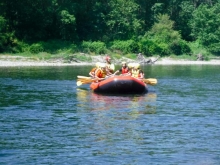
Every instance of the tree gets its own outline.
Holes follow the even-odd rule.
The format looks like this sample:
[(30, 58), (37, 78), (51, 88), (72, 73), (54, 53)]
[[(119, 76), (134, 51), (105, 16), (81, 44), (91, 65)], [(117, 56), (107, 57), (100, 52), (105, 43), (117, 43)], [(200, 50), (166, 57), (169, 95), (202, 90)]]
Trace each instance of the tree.
[(6, 42), (5, 29), (6, 25), (6, 21), (1, 15), (0, 17), (0, 51), (1, 53), (4, 49), (4, 45)]
[[(159, 14), (161, 15), (158, 15), (157, 20), (158, 22), (153, 25), (150, 31), (148, 31), (141, 41), (142, 43), (142, 47), (147, 47), (145, 49), (147, 54), (158, 54), (162, 55), (175, 54), (179, 55), (185, 53), (189, 53), (190, 50), (186, 43), (181, 39), (181, 36), (179, 32), (173, 29), (174, 21), (170, 20), (169, 16), (167, 14), (163, 15)], [(147, 44), (144, 46), (143, 45), (143, 44)]]
[(126, 40), (131, 38), (136, 35), (140, 34), (140, 32), (142, 28), (141, 26), (142, 24), (141, 20), (137, 19), (137, 15), (139, 7), (138, 4), (135, 3), (134, 0), (111, 0), (109, 3), (109, 5), (111, 9), (107, 15), (106, 18), (106, 24), (108, 29), (107, 33), (109, 36), (111, 40)]
[(174, 29), (180, 30), (182, 36), (184, 40), (190, 41), (194, 40), (193, 39), (191, 35), (191, 28), (189, 24), (190, 20), (191, 20), (193, 11), (195, 10), (194, 5), (189, 2), (185, 1), (180, 4), (181, 11), (180, 9), (178, 16), (178, 19), (176, 19), (176, 28)]
[(219, 3), (212, 6), (204, 5), (200, 5), (193, 13), (193, 17), (191, 21), (192, 35), (194, 37), (202, 43), (202, 45), (212, 52), (217, 53), (219, 53), (220, 51), (220, 7), (220, 3)]

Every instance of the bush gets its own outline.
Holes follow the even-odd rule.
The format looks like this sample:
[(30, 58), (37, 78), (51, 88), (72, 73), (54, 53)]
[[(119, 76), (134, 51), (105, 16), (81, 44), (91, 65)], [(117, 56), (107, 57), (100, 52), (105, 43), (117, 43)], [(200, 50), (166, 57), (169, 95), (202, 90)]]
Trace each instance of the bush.
[(6, 19), (4, 17), (0, 16), (0, 50), (1, 54), (3, 52), (13, 52), (13, 47), (17, 46), (16, 45), (17, 40), (14, 34), (14, 32), (9, 32), (7, 26), (8, 28), (8, 25)]
[(179, 55), (186, 52), (189, 52), (189, 47), (183, 42), (182, 41), (181, 36), (179, 32), (174, 30), (174, 21), (170, 20), (169, 16), (165, 14), (166, 15), (158, 15), (157, 17), (157, 21), (141, 40), (140, 45), (143, 45), (139, 48), (143, 49), (144, 47), (144, 51), (148, 54), (159, 54), (163, 56), (171, 54), (177, 54)]
[(158, 44), (152, 40), (145, 38), (144, 38), (140, 40), (138, 44), (139, 46), (139, 52), (141, 52), (145, 54), (147, 56), (151, 56), (157, 54), (163, 55), (162, 56), (166, 54), (165, 52), (167, 52), (167, 45), (162, 43)]
[(170, 45), (169, 49), (170, 47), (171, 53), (172, 53), (176, 55), (189, 54), (190, 54), (191, 50), (190, 48), (184, 40), (180, 40), (179, 42), (174, 42)]
[(83, 43), (81, 45), (85, 52), (86, 51), (87, 53), (94, 52), (98, 54), (104, 54), (107, 50), (106, 51), (106, 47), (105, 43), (98, 41), (93, 42), (89, 41), (83, 41)]
[(218, 55), (220, 52), (220, 43), (213, 43), (211, 44), (207, 47), (208, 51), (212, 52), (214, 54)]
[(192, 52), (191, 55), (195, 56), (199, 54), (206, 55), (211, 55), (209, 51), (201, 44), (200, 40), (196, 40), (195, 42), (189, 42), (188, 44)]
[(159, 43), (158, 45), (157, 43), (157, 48), (155, 52), (155, 54), (159, 54), (161, 56), (169, 55), (170, 54), (169, 45), (166, 43)]
[(17, 40), (15, 40), (15, 44), (11, 49), (13, 53), (16, 53), (29, 52), (29, 45), (21, 41)]
[(130, 54), (126, 54), (124, 57), (128, 58), (133, 59), (135, 60), (137, 57), (137, 55), (133, 53), (128, 53)]
[(78, 49), (76, 45), (71, 42), (67, 41), (57, 40), (49, 40), (51, 41), (44, 42), (40, 42), (40, 43), (43, 47), (45, 52), (52, 53), (54, 54), (57, 53), (65, 51), (67, 53), (74, 53), (78, 51)]
[(36, 54), (44, 51), (44, 49), (41, 43), (35, 43), (31, 45), (29, 49), (29, 50), (32, 54)]
[(110, 47), (112, 51), (115, 51), (120, 50), (123, 54), (135, 52), (138, 50), (138, 44), (133, 40), (127, 40), (125, 41), (117, 40), (112, 42), (112, 46)]

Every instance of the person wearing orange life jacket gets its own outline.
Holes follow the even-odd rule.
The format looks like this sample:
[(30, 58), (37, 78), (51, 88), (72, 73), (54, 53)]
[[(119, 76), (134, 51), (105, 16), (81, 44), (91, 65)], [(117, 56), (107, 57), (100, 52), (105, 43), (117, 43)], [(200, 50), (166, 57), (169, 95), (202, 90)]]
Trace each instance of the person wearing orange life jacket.
[(107, 75), (110, 75), (114, 73), (115, 68), (114, 64), (111, 63), (111, 59), (110, 56), (106, 56), (105, 58), (106, 62), (106, 67)]
[(95, 78), (97, 78), (99, 80), (103, 80), (106, 76), (107, 74), (106, 69), (106, 65), (104, 63), (100, 63), (99, 66), (99, 67), (95, 72)]
[(100, 62), (97, 62), (96, 65), (96, 67), (92, 68), (90, 72), (89, 71), (89, 75), (93, 78), (95, 77), (95, 72), (99, 67)]
[(121, 72), (121, 75), (126, 76), (127, 76), (131, 75), (129, 67), (128, 67), (126, 62), (122, 62), (122, 68), (116, 71), (115, 74), (119, 72)]
[(135, 64), (133, 69), (132, 72), (132, 77), (134, 77), (138, 79), (144, 79), (144, 73), (140, 68), (140, 64), (136, 63), (138, 64)]

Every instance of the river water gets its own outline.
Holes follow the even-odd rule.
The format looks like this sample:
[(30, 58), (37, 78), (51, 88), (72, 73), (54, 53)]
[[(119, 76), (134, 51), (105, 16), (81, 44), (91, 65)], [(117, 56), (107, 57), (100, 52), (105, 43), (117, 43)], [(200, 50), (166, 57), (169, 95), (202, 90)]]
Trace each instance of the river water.
[(173, 65), (169, 66), (151, 65), (142, 67), (147, 78), (157, 78), (158, 82), (157, 86), (148, 86), (149, 92), (143, 95), (114, 96), (95, 94), (89, 89), (89, 85), (76, 86), (76, 75), (87, 75), (91, 67), (87, 66), (37, 67), (0, 67), (0, 164), (29, 164), (67, 164), (81, 165), (90, 164), (99, 165), (107, 164), (138, 165), (153, 164), (162, 165), (166, 164), (171, 165), (183, 164), (190, 165), (220, 165), (220, 94), (220, 76), (219, 72), (220, 66), (198, 65)]

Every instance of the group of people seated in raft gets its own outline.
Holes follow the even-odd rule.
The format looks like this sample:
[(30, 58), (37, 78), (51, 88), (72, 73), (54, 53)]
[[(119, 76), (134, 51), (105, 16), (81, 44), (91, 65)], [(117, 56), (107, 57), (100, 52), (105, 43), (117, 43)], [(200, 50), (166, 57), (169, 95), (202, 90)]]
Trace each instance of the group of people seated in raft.
[(142, 79), (144, 79), (144, 73), (140, 68), (140, 64), (138, 63), (131, 63), (127, 64), (126, 62), (122, 62), (122, 67), (120, 69), (115, 72), (114, 73), (115, 68), (114, 64), (111, 63), (111, 58), (108, 56), (105, 58), (106, 62), (107, 63), (103, 63), (97, 62), (95, 67), (89, 72), (89, 75), (93, 78), (97, 78), (99, 80), (103, 80), (103, 79), (112, 75), (115, 75), (120, 72), (122, 76), (131, 76), (141, 80)]

